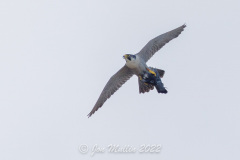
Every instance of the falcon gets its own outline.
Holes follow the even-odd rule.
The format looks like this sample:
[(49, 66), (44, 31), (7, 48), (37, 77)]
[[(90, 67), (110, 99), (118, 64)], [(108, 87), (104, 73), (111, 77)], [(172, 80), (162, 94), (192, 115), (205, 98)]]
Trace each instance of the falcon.
[(138, 76), (139, 93), (144, 93), (154, 89), (154, 86), (158, 93), (166, 94), (167, 91), (163, 84), (161, 79), (166, 71), (159, 69), (147, 66), (146, 62), (159, 50), (167, 43), (173, 39), (179, 36), (186, 26), (185, 24), (175, 29), (158, 36), (148, 42), (138, 53), (133, 55), (131, 54), (126, 54), (122, 57), (126, 60), (126, 64), (116, 73), (111, 77), (105, 86), (98, 99), (95, 105), (91, 111), (88, 115), (88, 117), (92, 116), (100, 107), (102, 107), (106, 100), (112, 96), (122, 85), (134, 75)]

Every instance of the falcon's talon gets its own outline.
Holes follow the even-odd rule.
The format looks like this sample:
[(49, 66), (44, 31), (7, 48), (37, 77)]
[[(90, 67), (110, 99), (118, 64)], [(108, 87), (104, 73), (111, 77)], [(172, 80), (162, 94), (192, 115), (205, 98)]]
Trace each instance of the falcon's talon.
[(156, 77), (156, 73), (148, 68), (147, 69), (148, 71)]

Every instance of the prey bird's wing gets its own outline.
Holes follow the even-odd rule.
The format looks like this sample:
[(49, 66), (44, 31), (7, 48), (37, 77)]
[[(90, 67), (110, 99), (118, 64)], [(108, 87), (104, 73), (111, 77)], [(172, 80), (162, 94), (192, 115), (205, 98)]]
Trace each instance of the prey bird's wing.
[(183, 25), (173, 30), (158, 36), (155, 38), (149, 41), (142, 49), (137, 55), (139, 56), (146, 62), (160, 49), (167, 43), (173, 39), (179, 36), (186, 26), (187, 25)]
[(129, 68), (125, 65), (115, 74), (111, 77), (105, 86), (96, 103), (92, 110), (88, 115), (88, 117), (89, 117), (103, 105), (107, 99), (117, 91), (126, 81), (132, 77), (133, 73)]

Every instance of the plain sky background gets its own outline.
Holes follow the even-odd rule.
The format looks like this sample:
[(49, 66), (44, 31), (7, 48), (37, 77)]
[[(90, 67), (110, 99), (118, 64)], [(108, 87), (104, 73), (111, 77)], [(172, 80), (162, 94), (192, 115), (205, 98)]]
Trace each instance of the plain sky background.
[[(223, 160), (227, 159), (240, 160), (240, 98), (239, 94), (240, 46), (240, 0), (185, 0), (181, 1), (139, 0), (104, 1), (60, 0), (45, 0), (37, 1), (25, 0), (19, 1), (15, 0), (9, 1), (0, 1), (0, 160), (54, 160), (105, 159), (132, 159), (141, 160), (146, 159), (171, 160), (176, 159), (193, 160), (214, 159)], [(137, 77), (133, 77), (116, 92), (91, 118), (87, 118), (87, 114), (91, 111), (108, 79), (126, 63), (121, 57), (125, 54), (136, 54), (152, 38), (178, 27), (185, 23), (187, 27), (181, 35), (166, 45), (148, 62), (149, 66), (160, 68), (167, 72), (162, 80), (169, 92), (167, 95), (159, 94), (155, 90), (145, 94), (138, 94), (138, 88)], [(159, 144), (163, 146), (160, 154), (111, 154), (107, 152), (90, 157), (90, 153), (82, 154), (77, 150), (80, 144), (86, 144), (90, 148), (96, 144), (105, 148), (110, 144), (123, 146), (128, 145), (138, 148), (141, 144)]]

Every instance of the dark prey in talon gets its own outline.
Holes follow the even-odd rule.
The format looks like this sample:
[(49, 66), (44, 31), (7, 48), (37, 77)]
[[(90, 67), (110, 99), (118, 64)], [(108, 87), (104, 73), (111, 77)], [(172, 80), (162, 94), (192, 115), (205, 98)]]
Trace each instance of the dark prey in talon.
[[(160, 73), (158, 71), (159, 70), (151, 67), (148, 68), (155, 73), (156, 73), (156, 75), (152, 73), (148, 72), (144, 72), (142, 76), (139, 77), (140, 81), (141, 81), (147, 85), (150, 85), (155, 86), (155, 87), (159, 94), (160, 93), (165, 93), (166, 95), (167, 91), (164, 86), (162, 82), (160, 77), (162, 77), (159, 75), (165, 71), (161, 70), (160, 69)], [(141, 94), (141, 89), (140, 92)]]
[(95, 105), (91, 111), (88, 115), (88, 118), (97, 111), (101, 107), (102, 107), (106, 100), (112, 96), (124, 83), (134, 75), (138, 76), (139, 93), (144, 93), (154, 89), (154, 86), (158, 93), (162, 93), (166, 94), (168, 92), (162, 83), (161, 79), (164, 75), (165, 71), (163, 70), (147, 66), (146, 62), (160, 49), (167, 43), (173, 39), (179, 36), (186, 26), (187, 25), (182, 25), (182, 26), (158, 36), (147, 43), (138, 53), (133, 55), (131, 54), (126, 54), (122, 57), (125, 59), (126, 63), (120, 70), (111, 77), (105, 86), (98, 99)]

